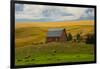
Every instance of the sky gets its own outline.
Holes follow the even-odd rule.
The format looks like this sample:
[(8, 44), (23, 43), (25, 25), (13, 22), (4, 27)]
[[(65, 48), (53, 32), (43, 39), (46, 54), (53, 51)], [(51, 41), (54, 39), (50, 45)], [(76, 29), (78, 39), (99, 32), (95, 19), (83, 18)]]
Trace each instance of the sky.
[(90, 8), (76, 7), (62, 6), (53, 6), (43, 5), (39, 5), (25, 4), (15, 4), (15, 21), (18, 22), (26, 22), (26, 21), (30, 22), (28, 21), (32, 22), (30, 21), (35, 22), (45, 22), (60, 21), (66, 21), (81, 20), (94, 20), (94, 8)]

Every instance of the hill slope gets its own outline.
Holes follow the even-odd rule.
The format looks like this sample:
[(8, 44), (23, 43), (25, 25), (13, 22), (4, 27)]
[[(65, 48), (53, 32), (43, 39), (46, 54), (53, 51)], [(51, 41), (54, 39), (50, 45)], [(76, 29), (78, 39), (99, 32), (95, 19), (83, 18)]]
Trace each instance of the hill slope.
[(56, 23), (52, 22), (45, 22), (43, 23), (39, 22), (33, 23), (35, 22), (31, 23), (16, 23), (15, 35), (16, 39), (15, 42), (16, 40), (16, 47), (27, 45), (29, 45), (36, 42), (45, 42), (45, 40), (48, 28), (65, 28), (67, 33), (69, 33), (70, 32), (73, 36), (80, 32), (84, 34), (94, 32), (93, 28), (94, 30), (93, 24), (94, 26), (94, 21), (73, 21), (69, 22), (54, 22)]

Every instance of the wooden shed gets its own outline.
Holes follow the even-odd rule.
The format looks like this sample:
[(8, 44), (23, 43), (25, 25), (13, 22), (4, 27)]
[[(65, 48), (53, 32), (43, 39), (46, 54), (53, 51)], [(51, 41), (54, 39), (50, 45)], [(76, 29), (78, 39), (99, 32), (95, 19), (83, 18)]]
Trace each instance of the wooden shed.
[(67, 40), (66, 30), (63, 28), (51, 28), (53, 29), (48, 29), (47, 36), (46, 35), (46, 40), (47, 44), (49, 42), (63, 42)]

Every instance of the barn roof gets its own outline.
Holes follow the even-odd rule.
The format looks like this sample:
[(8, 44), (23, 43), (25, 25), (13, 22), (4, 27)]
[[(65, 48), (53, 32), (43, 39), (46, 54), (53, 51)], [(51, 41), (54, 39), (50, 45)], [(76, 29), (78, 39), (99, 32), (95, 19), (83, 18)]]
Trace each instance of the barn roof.
[(65, 29), (63, 28), (56, 28), (52, 29), (48, 29), (47, 36), (48, 37), (59, 37), (63, 31)]

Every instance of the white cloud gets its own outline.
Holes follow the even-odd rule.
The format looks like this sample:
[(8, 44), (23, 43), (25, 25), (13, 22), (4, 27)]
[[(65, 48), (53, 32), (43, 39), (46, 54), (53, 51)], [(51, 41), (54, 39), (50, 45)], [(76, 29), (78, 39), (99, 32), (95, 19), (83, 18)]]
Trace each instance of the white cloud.
[(81, 8), (77, 7), (79, 8), (75, 7), (69, 7), (67, 8), (68, 12), (69, 12), (74, 14), (76, 18), (78, 18), (88, 9), (86, 8)]
[[(50, 18), (57, 21), (58, 20), (72, 20), (79, 19), (85, 12), (88, 8), (84, 8), (74, 7), (68, 7), (54, 6), (49, 6), (45, 5), (47, 6), (43, 5), (32, 5), (24, 4), (23, 11), (15, 12), (15, 18), (18, 19), (36, 19), (47, 18), (45, 19)], [(45, 13), (44, 11), (45, 9)], [(89, 14), (91, 14), (90, 12)], [(70, 15), (71, 14), (73, 15)], [(65, 15), (67, 16), (64, 16)]]
[(39, 17), (41, 13), (42, 8), (43, 10), (42, 6), (38, 5), (40, 6), (32, 5), (30, 5), (24, 4), (23, 11), (16, 12), (15, 15), (16, 18), (21, 18), (25, 19), (23, 18), (32, 19), (35, 17)]

